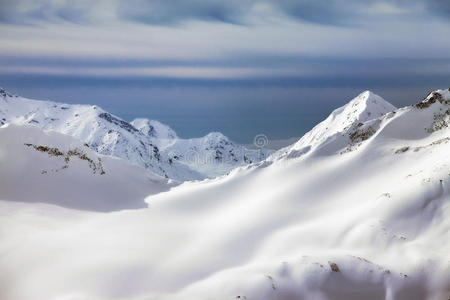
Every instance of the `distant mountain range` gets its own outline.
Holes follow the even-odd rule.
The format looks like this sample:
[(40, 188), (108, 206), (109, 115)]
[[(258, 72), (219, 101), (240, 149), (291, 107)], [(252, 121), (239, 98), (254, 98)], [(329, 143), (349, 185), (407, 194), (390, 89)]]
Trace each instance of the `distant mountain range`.
[(264, 149), (248, 149), (231, 141), (221, 133), (215, 132), (200, 138), (182, 139), (168, 126), (157, 121), (145, 119), (137, 119), (129, 123), (109, 113), (94, 105), (72, 105), (48, 101), (43, 101), (28, 99), (11, 94), (0, 88), (0, 126), (8, 123), (20, 125), (29, 124), (36, 126), (45, 131), (54, 131), (70, 135), (88, 144), (90, 148), (101, 154), (115, 156), (150, 170), (157, 174), (177, 181), (198, 180), (220, 176), (239, 166), (247, 165), (265, 159), (270, 150)]

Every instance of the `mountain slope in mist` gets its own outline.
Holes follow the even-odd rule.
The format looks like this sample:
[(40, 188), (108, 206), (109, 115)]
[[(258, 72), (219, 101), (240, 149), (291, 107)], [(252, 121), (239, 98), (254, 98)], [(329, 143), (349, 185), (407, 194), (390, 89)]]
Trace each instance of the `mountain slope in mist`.
[(149, 208), (102, 213), (77, 211), (52, 205), (0, 201), (0, 271), (0, 299), (242, 299), (335, 299), (436, 300), (450, 298), (450, 90), (438, 90), (416, 105), (397, 109), (377, 96), (366, 92), (338, 110), (292, 146), (282, 150), (262, 162), (235, 169), (228, 176), (197, 182), (186, 182), (168, 191), (147, 197)]

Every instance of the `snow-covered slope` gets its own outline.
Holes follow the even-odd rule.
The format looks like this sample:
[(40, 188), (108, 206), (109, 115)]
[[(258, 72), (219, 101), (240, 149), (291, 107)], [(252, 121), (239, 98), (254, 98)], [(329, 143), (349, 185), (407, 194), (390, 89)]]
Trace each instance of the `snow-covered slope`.
[[(181, 140), (171, 128), (157, 121), (152, 121), (145, 119), (137, 119), (129, 123), (107, 112), (96, 106), (82, 105), (72, 105), (53, 102), (32, 100), (12, 95), (0, 88), (0, 126), (7, 123), (18, 124), (30, 124), (38, 127), (46, 131), (55, 131), (70, 135), (83, 141), (100, 154), (116, 156), (135, 164), (151, 170), (157, 174), (180, 181), (191, 180), (199, 180), (225, 174), (234, 168), (265, 158), (266, 151), (261, 154), (255, 155), (255, 151), (248, 150), (241, 146), (233, 143), (222, 135), (218, 138), (216, 134), (208, 135), (199, 139)], [(227, 147), (222, 149), (224, 142)]]
[(349, 151), (358, 146), (358, 144), (371, 136), (376, 131), (379, 126), (383, 116), (387, 118), (391, 116), (389, 113), (397, 109), (392, 105), (379, 96), (369, 91), (365, 91), (353, 99), (345, 105), (335, 110), (324, 120), (303, 136), (298, 142), (279, 151), (273, 154), (273, 158), (288, 156), (289, 157), (296, 157), (307, 153), (313, 150), (317, 155), (326, 154), (333, 154), (339, 151)]
[(25, 125), (8, 125), (0, 128), (0, 199), (27, 202), (37, 202), (50, 203), (78, 209), (108, 211), (127, 208), (142, 208), (147, 206), (143, 199), (148, 195), (165, 191), (171, 186), (167, 180), (140, 167), (132, 165), (123, 160), (98, 154), (80, 141), (70, 136), (55, 132), (44, 132), (35, 126)]
[[(200, 174), (205, 175), (201, 178), (212, 178), (226, 174), (236, 167), (253, 163), (266, 159), (272, 151), (264, 148), (252, 150), (231, 141), (220, 132), (212, 132), (201, 138), (182, 139), (177, 137), (176, 133), (169, 127), (157, 121), (140, 118), (135, 120), (130, 123), (144, 134), (153, 139), (153, 143), (157, 146), (162, 154), (166, 156), (169, 163), (182, 165)], [(174, 173), (171, 177), (176, 178), (178, 174)]]
[[(441, 90), (431, 94), (421, 103), (379, 116), (379, 107), (360, 109), (342, 128), (321, 132), (315, 128), (314, 138), (302, 138), (310, 148), (304, 155), (279, 154), (276, 158), (233, 170), (228, 176), (201, 182), (187, 182), (169, 191), (148, 197), (149, 208), (104, 214), (79, 212), (48, 205), (28, 204), (0, 201), (0, 267), (0, 299), (180, 299), (258, 299), (379, 300), (433, 300), (450, 299), (450, 90)], [(353, 138), (353, 132), (370, 127), (370, 133)], [(341, 117), (339, 111), (331, 116), (329, 124)], [(394, 109), (383, 102), (386, 111)], [(370, 111), (374, 118), (364, 117)]]
[(158, 121), (142, 118), (138, 118), (129, 123), (142, 133), (147, 136), (154, 138), (156, 142), (160, 148), (165, 148), (175, 142), (178, 138), (177, 134), (168, 126)]
[(201, 138), (183, 139), (177, 139), (169, 146), (164, 149), (164, 152), (168, 154), (170, 160), (184, 165), (202, 174), (208, 174), (208, 177), (213, 178), (227, 173), (238, 166), (246, 165), (264, 160), (271, 151), (266, 149), (260, 149), (250, 150), (229, 140), (226, 136), (218, 132), (213, 132)]

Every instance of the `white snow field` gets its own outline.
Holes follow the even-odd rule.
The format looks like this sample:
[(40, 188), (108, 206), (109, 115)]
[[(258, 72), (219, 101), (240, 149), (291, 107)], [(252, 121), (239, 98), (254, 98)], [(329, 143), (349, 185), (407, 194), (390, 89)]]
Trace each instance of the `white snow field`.
[(44, 132), (35, 126), (27, 125), (8, 125), (0, 128), (0, 199), (5, 199), (26, 202), (39, 202), (56, 204), (61, 206), (79, 209), (102, 211), (109, 211), (128, 208), (141, 208), (149, 206), (144, 201), (146, 196), (168, 190), (174, 183), (142, 168), (115, 157), (100, 155), (78, 140), (70, 136), (55, 132)]
[[(76, 210), (49, 204), (16, 202), (1, 194), (0, 212), (0, 300), (56, 299), (163, 299), (229, 299), (282, 300), (299, 299), (335, 300), (386, 299), (448, 300), (450, 294), (450, 90), (440, 90), (430, 94), (422, 103), (398, 110), (376, 95), (365, 92), (332, 114), (294, 145), (281, 150), (264, 161), (234, 170), (228, 175), (199, 182), (186, 182), (167, 191), (147, 197), (149, 208), (103, 212)], [(8, 160), (16, 160), (16, 154), (2, 150), (0, 157), (1, 179), (8, 175)], [(100, 202), (115, 196), (109, 187), (103, 189), (104, 193), (96, 196)], [(29, 173), (29, 165), (16, 165), (16, 172)], [(38, 155), (25, 146), (18, 153)], [(24, 181), (46, 175), (27, 174)], [(9, 184), (22, 185), (19, 179)]]

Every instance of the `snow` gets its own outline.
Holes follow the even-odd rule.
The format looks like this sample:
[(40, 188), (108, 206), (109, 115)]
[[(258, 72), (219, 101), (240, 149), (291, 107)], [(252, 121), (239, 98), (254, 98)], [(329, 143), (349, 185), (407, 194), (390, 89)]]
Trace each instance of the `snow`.
[[(316, 149), (316, 154), (322, 154), (335, 153), (343, 147), (348, 146), (351, 141), (348, 134), (365, 128), (361, 124), (372, 120), (376, 120), (397, 108), (379, 96), (369, 91), (365, 91), (353, 99), (345, 105), (335, 110), (324, 120), (307, 133), (296, 143), (281, 150), (274, 154), (274, 157), (286, 155), (293, 157), (307, 153), (311, 148), (323, 148), (321, 152)], [(336, 147), (330, 149), (330, 144)]]
[[(450, 298), (450, 104), (450, 94), (443, 90), (438, 92), (442, 97), (425, 107), (413, 106), (397, 109), (368, 91), (333, 113), (294, 145), (278, 152), (265, 161), (232, 170), (229, 175), (200, 182), (186, 182), (162, 193), (150, 195), (147, 199), (149, 208), (103, 213), (70, 209), (51, 204), (15, 202), (0, 195), (0, 267), (1, 299), (234, 299), (359, 299), (418, 299), (436, 300)], [(17, 156), (2, 149), (0, 159), (2, 163)], [(34, 153), (28, 148), (23, 146), (24, 155)], [(36, 134), (36, 143), (42, 138)], [(108, 192), (103, 197), (113, 196)]]
[[(148, 206), (143, 199), (150, 194), (159, 193), (167, 190), (174, 185), (167, 180), (144, 169), (117, 158), (100, 155), (73, 137), (55, 132), (44, 132), (35, 126), (27, 125), (9, 125), (0, 128), (0, 158), (1, 162), (0, 171), (0, 199), (5, 199), (24, 202), (37, 202), (50, 203), (72, 208), (99, 211), (110, 211), (129, 208), (143, 208)], [(40, 146), (58, 150), (49, 153), (45, 148), (37, 148)]]
[[(110, 155), (124, 159), (132, 163), (150, 170), (159, 175), (179, 181), (196, 180), (201, 180), (226, 174), (235, 167), (245, 165), (265, 158), (268, 152), (267, 150), (260, 151), (260, 155), (255, 155), (255, 151), (247, 149), (230, 141), (221, 134), (219, 138), (216, 133), (207, 135), (203, 138), (191, 139), (180, 139), (170, 127), (155, 120), (137, 119), (129, 123), (107, 112), (96, 106), (84, 105), (72, 105), (61, 103), (28, 99), (12, 95), (0, 88), (0, 126), (8, 123), (21, 125), (27, 124), (36, 126), (46, 131), (54, 131), (70, 135), (88, 144), (91, 148), (104, 155)], [(191, 157), (196, 157), (201, 164), (191, 162)], [(214, 142), (226, 144), (226, 148)], [(221, 153), (216, 155), (217, 150)]]
[(245, 165), (263, 160), (267, 157), (270, 151), (265, 149), (257, 149), (251, 150), (246, 148), (231, 141), (221, 133), (217, 132), (212, 132), (201, 138), (183, 139), (176, 139), (171, 145), (165, 149), (169, 156), (179, 163), (202, 174), (209, 174), (209, 178), (217, 177), (227, 173), (239, 166)]
[(155, 120), (151, 120), (143, 118), (138, 118), (129, 123), (145, 135), (156, 138), (157, 143), (159, 147), (163, 149), (171, 145), (178, 137), (174, 130), (173, 130), (168, 126), (160, 122)]

